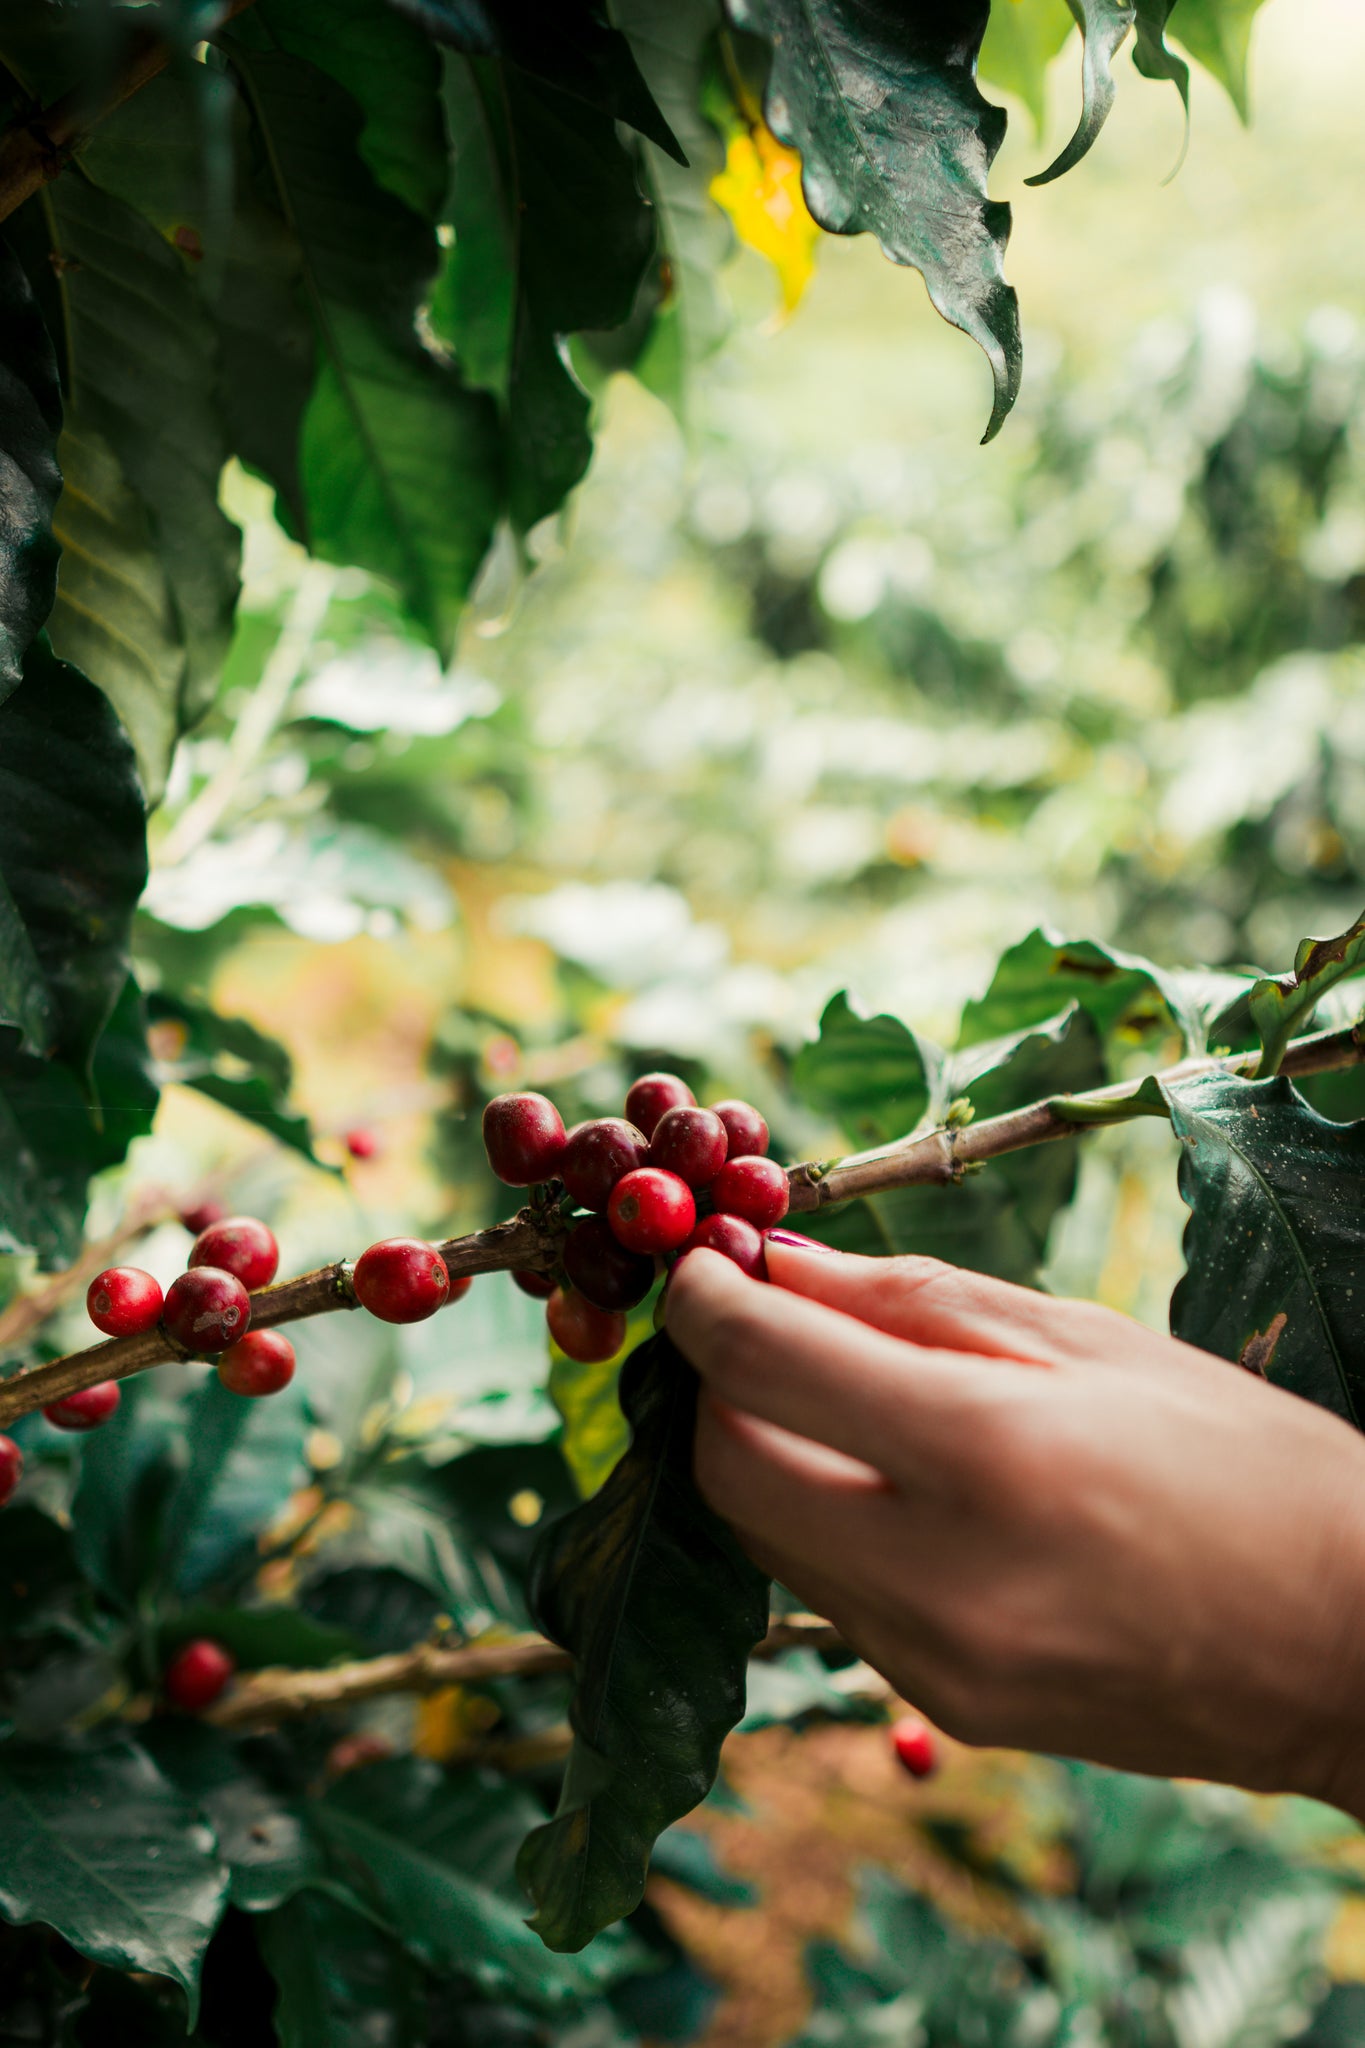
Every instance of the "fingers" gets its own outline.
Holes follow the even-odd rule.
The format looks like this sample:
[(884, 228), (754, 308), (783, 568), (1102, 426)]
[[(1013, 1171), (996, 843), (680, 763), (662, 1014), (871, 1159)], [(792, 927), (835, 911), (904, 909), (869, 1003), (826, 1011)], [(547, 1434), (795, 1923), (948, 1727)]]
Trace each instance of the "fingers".
[(668, 1330), (712, 1393), (737, 1408), (869, 1465), (905, 1485), (951, 1486), (954, 1466), (970, 1450), (982, 1406), (999, 1393), (999, 1368), (958, 1354), (915, 1348), (818, 1302), (746, 1279), (729, 1260), (698, 1250), (676, 1268), (667, 1295)]
[(698, 1486), (709, 1505), (764, 1557), (780, 1556), (823, 1572), (827, 1589), (842, 1578), (841, 1561), (883, 1550), (893, 1537), (893, 1495), (882, 1476), (864, 1464), (782, 1431), (703, 1392), (698, 1407), (694, 1467)]

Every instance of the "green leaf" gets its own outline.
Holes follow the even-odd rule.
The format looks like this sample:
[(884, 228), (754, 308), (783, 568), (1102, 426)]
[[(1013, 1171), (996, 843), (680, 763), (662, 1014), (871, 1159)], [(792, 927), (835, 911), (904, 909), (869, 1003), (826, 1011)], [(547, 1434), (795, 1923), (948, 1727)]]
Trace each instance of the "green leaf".
[(674, 1826), (665, 1830), (654, 1845), (651, 1863), (652, 1874), (664, 1877), (712, 1903), (732, 1907), (746, 1907), (757, 1903), (758, 1894), (754, 1886), (726, 1869), (719, 1862), (710, 1837), (696, 1830)]
[(158, 1768), (203, 1815), (216, 1836), (219, 1855), (229, 1868), (229, 1901), (243, 1911), (258, 1913), (278, 1908), (305, 1886), (325, 1879), (325, 1860), (297, 1812), (247, 1765), (239, 1748), (220, 1731), (188, 1718), (163, 1716), (150, 1723), (143, 1738)]
[(455, 154), (449, 206), (455, 239), (432, 302), (431, 320), (473, 382), (499, 395), (507, 415), (510, 512), (522, 532), (553, 512), (583, 475), (590, 459), (589, 400), (561, 354), (561, 339), (576, 330), (613, 328), (628, 318), (654, 239), (654, 223), (612, 122), (538, 80), (490, 62), (450, 63), (445, 98)]
[(161, 1061), (161, 1083), (189, 1086), (259, 1127), (318, 1166), (309, 1119), (289, 1106), (293, 1066), (286, 1048), (241, 1018), (222, 1017), (208, 1005), (165, 992), (152, 992), (146, 1001), (150, 1025), (177, 1027), (178, 1047)]
[(1016, 296), (1002, 276), (1011, 209), (987, 197), (987, 175), (1005, 133), (1005, 115), (975, 88), (974, 65), (989, 12), (988, 0), (966, 0), (957, 8), (901, 10), (869, 0), (728, 0), (734, 25), (766, 37), (773, 49), (765, 103), (766, 119), (778, 138), (801, 152), (806, 201), (819, 224), (834, 233), (873, 232), (890, 260), (920, 270), (936, 309), (980, 344), (991, 365), (996, 395), (984, 439), (997, 433), (1017, 396), (1022, 363)]
[(1231, 1360), (1244, 1360), (1271, 1380), (1360, 1426), (1365, 1418), (1365, 1294), (1357, 1284), (1365, 1251), (1365, 1124), (1336, 1125), (1317, 1115), (1284, 1077), (1252, 1082), (1218, 1074), (1164, 1088), (1180, 1146), (1179, 1186), (1191, 1212), (1185, 1235), (1186, 1272), (1171, 1302), (1175, 1335)]
[(75, 1550), (86, 1576), (114, 1603), (127, 1611), (135, 1609), (157, 1570), (166, 1506), (183, 1467), (183, 1443), (178, 1408), (164, 1397), (152, 1376), (137, 1376), (122, 1383), (122, 1401), (110, 1420), (80, 1444), (80, 1479), (72, 1505), (72, 1531)]
[(1040, 927), (1003, 954), (986, 994), (964, 1006), (958, 1042), (963, 1048), (1007, 1034), (1054, 1016), (1073, 1001), (1091, 1017), (1102, 1037), (1137, 1044), (1155, 1032), (1179, 1029), (1190, 1052), (1203, 1051), (1210, 1017), (1247, 978), (1205, 971), (1169, 972), (1140, 957), (1088, 940), (1068, 941)]
[(792, 1086), (800, 1101), (838, 1121), (855, 1142), (874, 1145), (904, 1137), (916, 1127), (928, 1109), (936, 1075), (936, 1049), (930, 1049), (901, 1021), (885, 1013), (869, 1018), (853, 1008), (845, 991), (832, 997), (821, 1017), (817, 1037), (800, 1048), (792, 1069)]
[(212, 1373), (184, 1406), (191, 1453), (189, 1465), (169, 1505), (160, 1558), (162, 1580), (183, 1595), (196, 1594), (251, 1556), (261, 1531), (283, 1510), (292, 1491), (306, 1476), (303, 1452), (307, 1423), (306, 1392), (297, 1380), (269, 1400), (250, 1400), (230, 1393)]
[[(605, 1361), (586, 1364), (569, 1358), (555, 1347), (552, 1355), (548, 1384), (550, 1397), (564, 1421), (562, 1449), (580, 1496), (586, 1499), (598, 1491), (629, 1446), (629, 1427), (618, 1400), (621, 1354)], [(649, 1333), (642, 1322), (625, 1339), (628, 1347), (645, 1340)]]
[(532, 1925), (553, 1950), (575, 1950), (640, 1903), (654, 1838), (703, 1799), (715, 1777), (723, 1738), (742, 1716), (746, 1659), (767, 1626), (767, 1581), (700, 1499), (690, 1474), (696, 1379), (663, 1335), (638, 1349), (623, 1372), (621, 1400), (633, 1430), (631, 1447), (599, 1494), (548, 1529), (536, 1557), (532, 1606), (542, 1630), (576, 1657), (571, 1717), (574, 1741), (555, 1817), (528, 1837), (517, 1872), (537, 1908)]
[(1226, 90), (1243, 121), (1249, 120), (1247, 66), (1252, 28), (1262, 0), (1179, 0), (1180, 11), (1175, 23), (1175, 33), (1189, 54), (1213, 75)]
[(1166, 80), (1174, 84), (1180, 96), (1186, 119), (1186, 136), (1188, 140), (1189, 94), (1189, 69), (1186, 63), (1165, 44), (1165, 31), (1176, 0), (1136, 0), (1134, 65), (1143, 76), (1155, 80)]
[(1083, 109), (1076, 131), (1059, 155), (1045, 170), (1025, 180), (1030, 185), (1042, 185), (1070, 170), (1090, 150), (1111, 109), (1116, 89), (1111, 68), (1113, 59), (1134, 24), (1135, 12), (1134, 0), (1067, 0), (1083, 32)]
[(226, 1873), (216, 1857), (211, 1833), (135, 1742), (117, 1738), (94, 1748), (66, 1750), (13, 1741), (0, 1746), (0, 1912), (13, 1924), (46, 1923), (90, 1959), (123, 1970), (142, 1970), (172, 1978), (184, 1988), (194, 2024), (202, 1959), (226, 1898)]
[(632, 127), (682, 162), (682, 151), (650, 94), (626, 38), (611, 26), (603, 0), (505, 0), (495, 7), (484, 0), (390, 0), (390, 4), (420, 24), (433, 39), (468, 56), (500, 57), (593, 110)]
[(257, 1923), (261, 1952), (280, 1990), (273, 2021), (279, 2048), (378, 2048), (425, 2048), (431, 2037), (423, 1976), (395, 1940), (380, 1932), (367, 1917), (316, 1891), (304, 1891)]
[(346, 1634), (366, 1656), (405, 1651), (428, 1637), (441, 1610), (441, 1600), (430, 1588), (395, 1567), (386, 1565), (357, 1565), (323, 1573), (306, 1584), (299, 1594), (300, 1608), (321, 1630)]
[(1023, 102), (1033, 119), (1037, 138), (1041, 141), (1046, 121), (1046, 70), (1071, 31), (1074, 22), (1065, 0), (1000, 0), (991, 10), (978, 61), (978, 78), (983, 82), (1013, 94)]
[[(450, 653), (461, 603), (489, 545), (502, 500), (501, 462), (495, 410), (488, 396), (468, 390), (453, 366), (424, 345), (417, 333), (416, 318), (436, 266), (438, 243), (430, 226), (376, 183), (359, 152), (360, 112), (347, 94), (302, 58), (247, 47), (242, 16), (227, 46), (261, 140), (259, 186), (297, 245), (301, 282), (316, 337), (319, 369), (297, 437), (298, 488), (305, 539), (315, 556), (368, 569), (396, 584), (408, 608), (444, 656)], [(278, 444), (282, 422), (270, 428)], [(290, 478), (271, 477), (285, 490)]]
[(537, 2008), (553, 2010), (593, 1995), (622, 1968), (620, 1946), (607, 1943), (576, 1961), (552, 1955), (526, 1924), (514, 1880), (516, 1850), (540, 1812), (533, 1799), (506, 1782), (485, 1774), (449, 1774), (416, 1758), (404, 1758), (346, 1775), (312, 1812), (313, 1822), (335, 1855), (344, 1878), (361, 1896), (371, 1896), (417, 1957), (439, 1973), (467, 1975), (484, 1995), (510, 1995)]
[(46, 1629), (54, 1619), (66, 1616), (84, 1603), (84, 1590), (70, 1532), (34, 1506), (14, 1505), (0, 1519), (0, 1639), (9, 1640)]
[(1323, 995), (1340, 980), (1365, 970), (1365, 914), (1346, 931), (1333, 939), (1305, 939), (1296, 950), (1293, 974), (1282, 977), (1269, 977), (1256, 981), (1247, 998), (1249, 1015), (1263, 1048), (1257, 1076), (1263, 1079), (1276, 1073), (1291, 1037), (1307, 1029), (1313, 1012)]
[(158, 1636), (164, 1659), (185, 1642), (205, 1635), (223, 1643), (243, 1669), (279, 1667), (316, 1668), (360, 1654), (364, 1646), (346, 1629), (323, 1624), (297, 1607), (283, 1604), (256, 1606), (223, 1606), (208, 1602), (197, 1602), (183, 1608), (163, 1622)]
[[(58, 549), (52, 530), (53, 511), (62, 484), (55, 451), (62, 410), (57, 367), (51, 344), (24, 271), (6, 244), (0, 242), (0, 493), (0, 703), (20, 682), (24, 655), (55, 601)], [(0, 917), (0, 999), (4, 990), (4, 928)]]

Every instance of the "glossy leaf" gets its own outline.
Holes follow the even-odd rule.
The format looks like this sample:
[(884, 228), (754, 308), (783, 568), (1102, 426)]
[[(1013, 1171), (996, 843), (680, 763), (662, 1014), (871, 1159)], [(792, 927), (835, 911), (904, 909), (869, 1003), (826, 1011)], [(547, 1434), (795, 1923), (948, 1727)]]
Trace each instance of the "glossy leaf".
[(1293, 974), (1282, 977), (1269, 977), (1256, 981), (1247, 998), (1247, 1011), (1263, 1047), (1258, 1073), (1263, 1078), (1276, 1073), (1291, 1037), (1307, 1029), (1317, 1004), (1330, 988), (1347, 977), (1365, 971), (1365, 915), (1335, 939), (1305, 939), (1296, 951)]
[(11, 1740), (0, 1747), (0, 1912), (14, 1924), (43, 1921), (96, 1963), (168, 1976), (185, 1988), (193, 2025), (201, 1960), (226, 1898), (226, 1873), (215, 1853), (212, 1835), (178, 1791), (157, 1771), (144, 1751), (125, 1737), (85, 1749), (65, 1750)]
[(1076, 1002), (1092, 1019), (1103, 1038), (1135, 1043), (1175, 1025), (1190, 1052), (1203, 1052), (1218, 1014), (1237, 991), (1248, 988), (1252, 976), (1201, 969), (1167, 971), (1140, 957), (1090, 940), (1068, 940), (1040, 927), (1004, 953), (985, 995), (964, 1005), (958, 1043), (965, 1048), (1053, 1016), (1068, 1003)]
[(241, 1018), (224, 1017), (205, 1004), (159, 990), (148, 997), (147, 1011), (161, 1065), (161, 1081), (190, 1087), (262, 1129), (317, 1165), (309, 1119), (291, 1107), (292, 1063), (286, 1048)]
[(1082, 113), (1076, 130), (1058, 157), (1044, 170), (1025, 181), (1033, 186), (1049, 182), (1073, 167), (1090, 150), (1111, 109), (1115, 93), (1111, 64), (1133, 25), (1135, 13), (1134, 0), (1070, 0), (1083, 35)]
[(696, 1380), (665, 1336), (639, 1348), (623, 1372), (621, 1401), (632, 1426), (632, 1446), (598, 1495), (549, 1528), (537, 1556), (532, 1592), (534, 1613), (544, 1631), (575, 1654), (575, 1682), (570, 1714), (574, 1741), (555, 1818), (529, 1836), (518, 1861), (518, 1876), (537, 1907), (532, 1924), (550, 1948), (574, 1951), (640, 1902), (653, 1840), (703, 1798), (715, 1777), (722, 1740), (743, 1714), (746, 1657), (767, 1626), (767, 1582), (697, 1495), (690, 1471)]
[(1188, 138), (1189, 85), (1189, 66), (1165, 43), (1165, 33), (1176, 0), (1136, 0), (1134, 32), (1135, 40), (1133, 59), (1135, 66), (1143, 76), (1156, 80), (1166, 80), (1174, 84), (1180, 96), (1186, 115), (1186, 130)]
[(304, 1891), (257, 1923), (261, 1952), (280, 1990), (273, 2021), (279, 2048), (400, 2048), (425, 2048), (431, 2036), (423, 1976), (395, 1939), (376, 1928), (368, 1918), (321, 1892)]
[(728, 0), (734, 25), (765, 37), (773, 52), (764, 110), (772, 132), (801, 153), (807, 202), (817, 222), (833, 233), (873, 232), (889, 259), (918, 269), (939, 312), (978, 342), (991, 364), (996, 394), (985, 439), (997, 432), (1017, 396), (1022, 361), (1016, 295), (1003, 279), (1003, 258), (1010, 225), (1009, 207), (987, 197), (986, 179), (1005, 131), (1005, 116), (975, 88), (974, 65), (989, 11), (985, 0), (966, 0), (951, 8), (898, 8), (887, 0)]
[(1360, 1426), (1365, 1422), (1365, 1287), (1365, 1126), (1332, 1124), (1311, 1110), (1285, 1077), (1253, 1082), (1217, 1074), (1165, 1088), (1174, 1131), (1181, 1142), (1179, 1185), (1191, 1213), (1185, 1234), (1186, 1272), (1171, 1301), (1174, 1334), (1230, 1360), (1245, 1359), (1273, 1381)]
[(884, 1013), (870, 1018), (853, 1008), (845, 991), (831, 998), (821, 1017), (817, 1037), (802, 1047), (793, 1065), (792, 1087), (801, 1101), (837, 1120), (854, 1141), (868, 1146), (892, 1141), (911, 1133), (928, 1109), (936, 1077), (937, 1049), (928, 1047), (900, 1020)]
[[(61, 394), (53, 349), (23, 268), (0, 240), (0, 483), (0, 703), (19, 684), (25, 652), (49, 614), (55, 596), (58, 550), (52, 529), (53, 510), (62, 484), (55, 451), (61, 423)], [(0, 906), (0, 1001), (5, 988), (5, 945), (3, 911)]]
[(324, 1880), (327, 1871), (322, 1853), (297, 1812), (252, 1769), (228, 1736), (198, 1720), (162, 1715), (150, 1724), (143, 1739), (159, 1770), (203, 1816), (214, 1832), (219, 1855), (229, 1870), (229, 1902), (248, 1913), (266, 1912), (281, 1906), (305, 1886)]
[(168, 1508), (160, 1561), (164, 1581), (183, 1595), (195, 1595), (252, 1556), (260, 1532), (286, 1507), (290, 1494), (306, 1476), (303, 1453), (307, 1424), (306, 1391), (297, 1379), (269, 1400), (248, 1400), (228, 1392), (214, 1374), (207, 1378), (185, 1406), (191, 1460)]
[(1046, 118), (1046, 76), (1048, 67), (1075, 25), (1066, 0), (1004, 0), (992, 7), (980, 54), (977, 74), (983, 85), (1010, 92), (1023, 102), (1033, 119), (1037, 139), (1042, 139)]

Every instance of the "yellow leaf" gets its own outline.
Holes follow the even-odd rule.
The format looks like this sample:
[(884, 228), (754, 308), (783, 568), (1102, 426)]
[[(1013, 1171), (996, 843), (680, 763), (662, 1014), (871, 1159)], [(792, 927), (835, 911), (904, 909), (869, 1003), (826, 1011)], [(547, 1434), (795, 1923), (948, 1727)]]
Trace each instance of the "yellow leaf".
[(489, 1697), (458, 1685), (440, 1689), (419, 1699), (416, 1705), (413, 1753), (437, 1762), (446, 1762), (458, 1756), (499, 1720), (499, 1708)]
[(797, 153), (783, 146), (761, 121), (751, 127), (735, 129), (729, 141), (725, 168), (712, 180), (710, 195), (729, 217), (740, 241), (767, 260), (778, 274), (784, 317), (795, 310), (814, 272), (814, 249), (820, 230), (807, 209), (801, 187), (800, 160)]

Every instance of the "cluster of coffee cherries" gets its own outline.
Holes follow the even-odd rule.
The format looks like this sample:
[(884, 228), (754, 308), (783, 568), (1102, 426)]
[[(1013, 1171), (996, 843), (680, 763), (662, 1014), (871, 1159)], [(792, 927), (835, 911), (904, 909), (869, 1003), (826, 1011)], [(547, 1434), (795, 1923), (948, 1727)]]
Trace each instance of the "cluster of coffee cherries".
[(581, 1363), (599, 1362), (614, 1356), (626, 1339), (626, 1312), (643, 1301), (658, 1276), (659, 1264), (703, 1247), (727, 1255), (750, 1277), (766, 1278), (764, 1236), (788, 1211), (789, 1189), (786, 1171), (768, 1156), (769, 1128), (754, 1106), (735, 1099), (700, 1108), (692, 1091), (676, 1074), (648, 1073), (627, 1091), (624, 1116), (593, 1119), (567, 1131), (556, 1106), (540, 1093), (507, 1093), (489, 1102), (483, 1117), (483, 1138), (492, 1170), (509, 1186), (528, 1189), (558, 1183), (576, 1215), (564, 1239), (560, 1279), (534, 1271), (512, 1276), (524, 1291), (546, 1301), (546, 1322), (559, 1349)]

